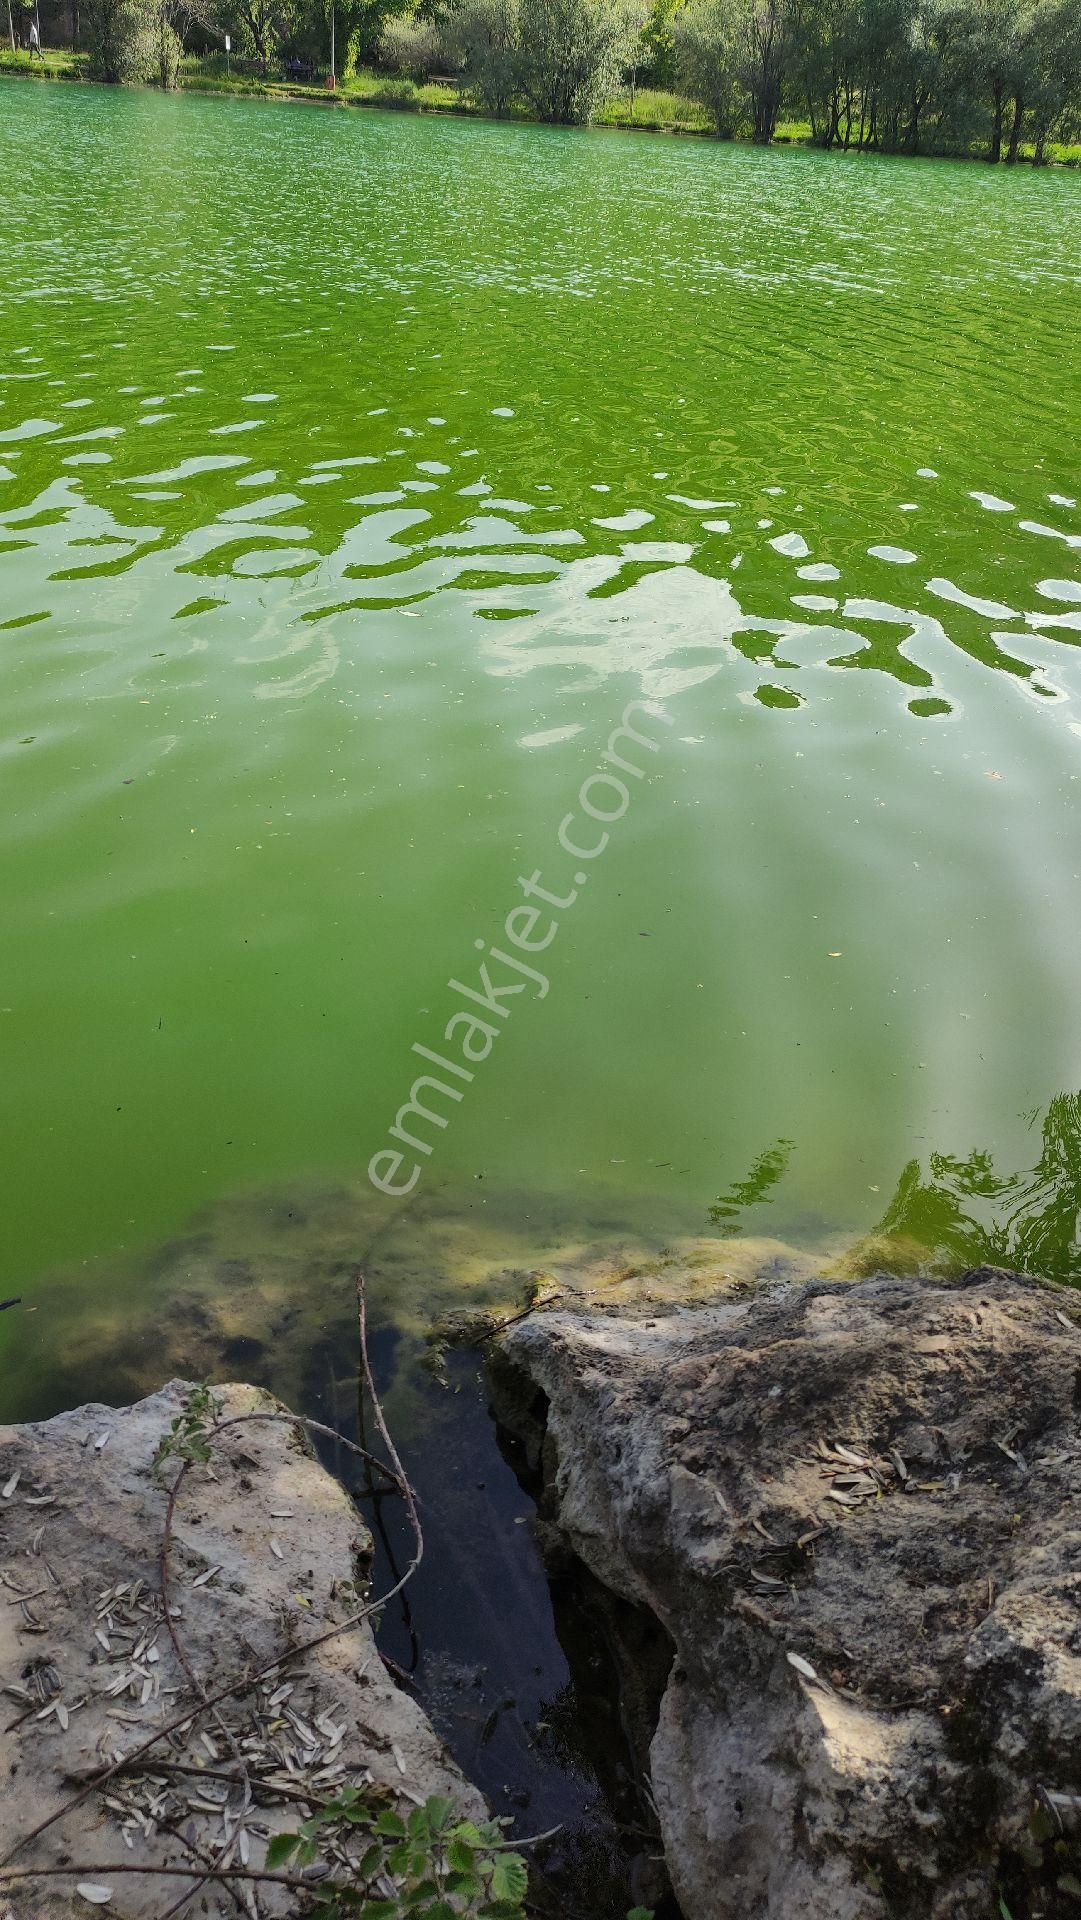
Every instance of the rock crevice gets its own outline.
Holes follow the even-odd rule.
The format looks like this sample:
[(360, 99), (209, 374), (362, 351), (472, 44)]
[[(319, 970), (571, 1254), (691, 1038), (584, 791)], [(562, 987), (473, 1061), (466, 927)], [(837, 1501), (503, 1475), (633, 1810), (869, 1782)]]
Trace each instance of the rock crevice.
[(566, 1545), (615, 1593), (650, 1610), (676, 1647), (650, 1757), (671, 1879), (687, 1919), (870, 1920), (887, 1912), (920, 1920), (988, 1920), (1005, 1892), (1013, 1919), (1076, 1910), (1060, 1812), (1081, 1788), (1081, 1327), (1071, 1292), (986, 1267), (952, 1284), (880, 1275), (856, 1284), (822, 1282), (657, 1316), (546, 1311), (507, 1332), (492, 1367), (498, 1410), (545, 1475), (545, 1512)]

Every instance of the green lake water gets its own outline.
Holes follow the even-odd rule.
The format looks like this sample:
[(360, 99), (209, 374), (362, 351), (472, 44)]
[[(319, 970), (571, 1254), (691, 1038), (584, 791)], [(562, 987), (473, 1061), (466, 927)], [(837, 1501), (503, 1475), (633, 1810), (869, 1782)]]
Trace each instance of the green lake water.
[(627, 806), (541, 956), (547, 995), (526, 982), (434, 1145), (408, 1206), (454, 1239), (459, 1270), (527, 1219), (539, 1235), (756, 1233), (831, 1252), (880, 1227), (962, 1259), (990, 1252), (1076, 1277), (1081, 1085), (1081, 389), (1077, 361), (1081, 180), (1065, 175), (726, 147), (710, 143), (11, 83), (0, 88), (0, 1101), (5, 1212), (0, 1290), (25, 1302), (2, 1316), (5, 1412), (51, 1411), (58, 1346), (95, 1391), (94, 1340), (135, 1324), (193, 1248), (273, 1260), (296, 1194), (338, 1196), (335, 1260), (392, 1215), (364, 1173), (449, 1019), (516, 902), (520, 874), (567, 898), (582, 867), (556, 839), (566, 814), (596, 837), (576, 798), (630, 701), (663, 703)]

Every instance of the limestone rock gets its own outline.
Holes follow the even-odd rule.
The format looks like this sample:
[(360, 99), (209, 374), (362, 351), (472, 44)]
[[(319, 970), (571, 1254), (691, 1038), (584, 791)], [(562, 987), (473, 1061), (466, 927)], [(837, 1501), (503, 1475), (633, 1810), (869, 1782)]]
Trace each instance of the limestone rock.
[(1034, 1805), (1069, 1806), (1081, 1783), (1081, 1304), (1071, 1292), (987, 1267), (952, 1283), (879, 1275), (852, 1285), (823, 1281), (655, 1318), (549, 1311), (523, 1320), (503, 1337), (492, 1371), (502, 1412), (545, 1469), (547, 1514), (582, 1561), (617, 1594), (650, 1610), (672, 1641), (675, 1655), (650, 1755), (670, 1875), (687, 1920), (871, 1920), (886, 1913), (921, 1920), (989, 1920), (1005, 1884), (1017, 1915), (1075, 1911), (1073, 1895), (1056, 1894), (1056, 1876), (1077, 1864), (1035, 1843), (1030, 1826)]
[[(128, 1752), (198, 1699), (172, 1648), (161, 1610), (158, 1560), (167, 1496), (152, 1471), (153, 1456), (190, 1389), (175, 1382), (132, 1407), (86, 1406), (41, 1424), (0, 1429), (0, 1664), (5, 1730), (0, 1739), (0, 1854), (8, 1850), (119, 1752)], [(292, 1425), (258, 1421), (235, 1427), (213, 1447), (212, 1475), (202, 1466), (189, 1473), (176, 1507), (169, 1590), (184, 1656), (209, 1692), (346, 1617), (359, 1605), (371, 1550), (370, 1534), (342, 1487), (319, 1465)], [(482, 1800), (451, 1762), (419, 1707), (390, 1681), (366, 1620), (220, 1708), (256, 1773), (276, 1743), (283, 1777), (332, 1795), (346, 1782), (375, 1782), (407, 1810), (433, 1793), (449, 1794), (468, 1817), (485, 1818)], [(123, 1773), (12, 1859), (11, 1866), (80, 1865), (79, 1880), (113, 1887), (108, 1912), (136, 1918), (160, 1914), (183, 1892), (185, 1881), (98, 1872), (94, 1862), (190, 1864), (191, 1856), (151, 1814), (147, 1833), (130, 1810), (152, 1804), (157, 1789), (142, 1775)], [(213, 1857), (236, 1822), (237, 1796), (212, 1774), (237, 1770), (235, 1754), (213, 1717), (204, 1713), (188, 1733), (159, 1744), (145, 1760), (194, 1769), (163, 1774), (162, 1814)], [(0, 1889), (0, 1911), (19, 1920), (87, 1915), (92, 1907), (67, 1879), (37, 1878)], [(258, 1791), (245, 1817), (250, 1865), (261, 1868), (269, 1833), (296, 1827), (305, 1809), (275, 1805)], [(248, 1386), (221, 1388), (222, 1418), (285, 1411), (269, 1396)], [(201, 1915), (236, 1914), (231, 1895), (208, 1885), (190, 1910)], [(266, 1915), (294, 1912), (297, 1895), (262, 1888), (259, 1908)], [(202, 1805), (230, 1796), (228, 1816)]]

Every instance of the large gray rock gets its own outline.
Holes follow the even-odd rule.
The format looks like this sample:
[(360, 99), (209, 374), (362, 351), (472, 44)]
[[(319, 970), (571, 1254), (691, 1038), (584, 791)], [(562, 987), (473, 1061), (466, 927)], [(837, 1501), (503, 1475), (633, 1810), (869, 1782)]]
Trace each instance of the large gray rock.
[(1073, 1861), (1035, 1843), (1029, 1822), (1042, 1792), (1037, 1839), (1070, 1824), (1081, 1773), (1081, 1342), (1074, 1294), (991, 1268), (951, 1284), (881, 1276), (857, 1284), (819, 1283), (655, 1318), (550, 1311), (525, 1319), (504, 1335), (493, 1368), (499, 1406), (545, 1470), (548, 1513), (573, 1551), (611, 1590), (653, 1612), (675, 1647), (651, 1752), (652, 1779), (670, 1871), (686, 1920), (868, 1920), (882, 1915), (991, 1920), (1003, 1885), (1018, 1913), (1077, 1912), (1077, 1900), (1054, 1885)]
[[(0, 1674), (6, 1727), (0, 1739), (0, 1855), (116, 1756), (130, 1752), (197, 1698), (170, 1644), (160, 1602), (158, 1557), (167, 1497), (152, 1469), (154, 1453), (190, 1390), (178, 1381), (128, 1409), (87, 1406), (42, 1424), (0, 1429)], [(371, 1551), (371, 1536), (342, 1487), (319, 1465), (292, 1425), (259, 1421), (234, 1428), (213, 1447), (212, 1466), (191, 1471), (177, 1503), (171, 1557), (171, 1598), (185, 1656), (208, 1692), (348, 1617), (360, 1605)], [(484, 1818), (483, 1802), (450, 1761), (419, 1707), (392, 1683), (365, 1620), (220, 1709), (257, 1782), (273, 1778), (332, 1797), (344, 1783), (369, 1784), (407, 1809), (432, 1793), (448, 1793), (471, 1818)], [(158, 1786), (141, 1774), (119, 1774), (11, 1862), (39, 1868), (78, 1862), (84, 1882), (113, 1885), (112, 1911), (131, 1918), (162, 1914), (183, 1891), (185, 1881), (97, 1872), (100, 1862), (190, 1864), (191, 1855), (169, 1829), (185, 1833), (211, 1859), (238, 1824), (240, 1795), (212, 1775), (237, 1771), (234, 1751), (212, 1715), (203, 1714), (189, 1731), (155, 1747), (146, 1764), (164, 1766)], [(0, 1890), (0, 1912), (17, 1920), (56, 1920), (93, 1911), (70, 1881), (38, 1877)], [(243, 1853), (259, 1869), (269, 1835), (305, 1817), (302, 1803), (284, 1806), (258, 1785), (246, 1814)], [(284, 1410), (267, 1395), (245, 1385), (218, 1389), (223, 1417)], [(210, 1885), (190, 1909), (202, 1915), (237, 1914), (232, 1896)], [(295, 1911), (296, 1895), (263, 1887), (258, 1907), (265, 1916)]]

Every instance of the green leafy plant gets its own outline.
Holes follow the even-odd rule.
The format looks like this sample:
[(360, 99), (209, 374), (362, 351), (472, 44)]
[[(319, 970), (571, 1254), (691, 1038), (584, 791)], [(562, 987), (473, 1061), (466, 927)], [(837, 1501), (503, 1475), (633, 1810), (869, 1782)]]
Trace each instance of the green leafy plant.
[(366, 1842), (349, 1879), (336, 1878), (313, 1888), (319, 1920), (340, 1920), (343, 1915), (360, 1913), (361, 1920), (493, 1920), (523, 1920), (528, 1876), (525, 1860), (507, 1847), (500, 1820), (478, 1824), (458, 1817), (450, 1799), (434, 1795), (405, 1819), (388, 1807), (379, 1808), (353, 1788), (346, 1788), (294, 1831), (273, 1837), (267, 1851), (268, 1871), (290, 1865), (301, 1869), (315, 1864), (327, 1839), (333, 1837), (339, 1849), (351, 1838)]
[(167, 1463), (173, 1458), (188, 1464), (204, 1464), (212, 1457), (209, 1441), (210, 1430), (220, 1419), (222, 1403), (215, 1398), (207, 1384), (203, 1382), (188, 1395), (181, 1410), (159, 1443), (153, 1458), (153, 1472), (161, 1479)]

